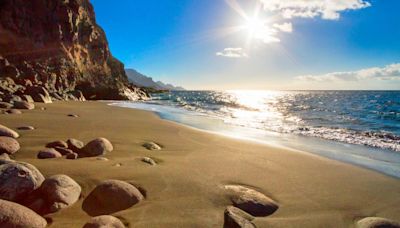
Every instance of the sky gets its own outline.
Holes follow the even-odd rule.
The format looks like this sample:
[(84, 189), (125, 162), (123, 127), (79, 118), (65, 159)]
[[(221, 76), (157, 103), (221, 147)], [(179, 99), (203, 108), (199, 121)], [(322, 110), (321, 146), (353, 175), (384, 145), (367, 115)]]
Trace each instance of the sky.
[(263, 89), (267, 90), (370, 89), (400, 90), (400, 23), (400, 0), (121, 0), (115, 1), (91, 0), (95, 10), (97, 23), (105, 30), (112, 54), (125, 64), (125, 68), (133, 68), (157, 80), (183, 86), (188, 89), (206, 90)]

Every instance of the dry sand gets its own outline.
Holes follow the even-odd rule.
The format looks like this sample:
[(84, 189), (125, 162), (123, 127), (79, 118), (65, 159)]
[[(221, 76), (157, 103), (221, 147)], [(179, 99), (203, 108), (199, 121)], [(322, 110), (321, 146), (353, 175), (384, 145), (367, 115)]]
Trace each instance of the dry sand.
[[(107, 179), (118, 179), (130, 182), (145, 189), (147, 193), (146, 199), (131, 208), (114, 214), (131, 227), (223, 227), (223, 211), (231, 202), (221, 187), (226, 184), (240, 184), (250, 186), (277, 201), (280, 207), (273, 215), (255, 219), (254, 223), (259, 227), (352, 227), (355, 220), (368, 216), (377, 216), (400, 220), (400, 180), (361, 168), (305, 153), (276, 148), (247, 141), (243, 141), (196, 130), (160, 119), (157, 115), (149, 112), (109, 106), (102, 102), (58, 102), (51, 104), (36, 104), (36, 109), (24, 111), (22, 115), (0, 115), (0, 123), (14, 129), (23, 125), (31, 125), (37, 128), (32, 131), (17, 131), (22, 135), (18, 140), (23, 148), (15, 154), (14, 159), (34, 164), (46, 177), (56, 174), (65, 174), (70, 176), (82, 186), (84, 197), (94, 188), (99, 181)], [(49, 141), (76, 138), (86, 142), (98, 137), (106, 137), (114, 144), (114, 151), (106, 155), (109, 161), (101, 161), (94, 158), (85, 158), (76, 160), (58, 159), (38, 160), (35, 155)], [(90, 217), (81, 209), (82, 199), (71, 207), (49, 216), (53, 221), (52, 227), (81, 227)], [(146, 141), (153, 141), (162, 145), (163, 149), (159, 151), (150, 151), (140, 146)], [(153, 158), (160, 162), (156, 167), (140, 161), (145, 156)], [(79, 114), (78, 118), (68, 117), (67, 114)], [(39, 108), (46, 107), (46, 111)], [(114, 166), (120, 162), (121, 166)]]

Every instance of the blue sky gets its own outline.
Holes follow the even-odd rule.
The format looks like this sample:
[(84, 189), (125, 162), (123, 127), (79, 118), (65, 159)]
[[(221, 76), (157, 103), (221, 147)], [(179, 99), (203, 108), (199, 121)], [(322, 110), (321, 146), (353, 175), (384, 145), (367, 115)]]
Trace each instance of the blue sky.
[(190, 89), (400, 89), (400, 16), (399, 12), (400, 0), (338, 0), (332, 1), (310, 0), (149, 0), (124, 0), (114, 1), (92, 0), (95, 10), (98, 24), (105, 30), (113, 55), (123, 62), (127, 68), (133, 68), (156, 79), (180, 85)]

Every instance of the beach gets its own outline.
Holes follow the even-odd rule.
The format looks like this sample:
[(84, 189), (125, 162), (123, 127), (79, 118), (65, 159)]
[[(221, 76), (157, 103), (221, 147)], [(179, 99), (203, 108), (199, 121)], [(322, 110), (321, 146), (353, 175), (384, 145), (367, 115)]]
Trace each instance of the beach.
[[(100, 181), (111, 179), (123, 180), (133, 184), (141, 189), (145, 196), (144, 200), (130, 208), (113, 214), (130, 227), (222, 227), (224, 223), (224, 209), (232, 204), (223, 186), (235, 184), (249, 187), (262, 193), (274, 200), (280, 208), (272, 215), (256, 218), (252, 222), (258, 227), (353, 227), (356, 221), (365, 217), (377, 216), (395, 220), (400, 219), (400, 180), (369, 170), (303, 152), (274, 147), (254, 142), (230, 138), (194, 129), (161, 119), (155, 114), (150, 112), (111, 106), (104, 102), (56, 102), (52, 104), (36, 103), (36, 110), (24, 110), (21, 115), (1, 115), (0, 119), (2, 124), (14, 129), (22, 125), (32, 125), (37, 129), (30, 131), (19, 131), (21, 149), (11, 157), (18, 161), (27, 162), (35, 166), (47, 177), (57, 174), (66, 174), (76, 181), (82, 188), (82, 195), (80, 200), (70, 207), (45, 217), (50, 218), (53, 227), (81, 227), (91, 218), (82, 208), (82, 201)], [(94, 157), (71, 160), (61, 158), (40, 160), (36, 158), (37, 153), (47, 142), (75, 138), (86, 142), (98, 137), (104, 137), (110, 140), (114, 147), (113, 151), (105, 155), (108, 161), (100, 160)], [(143, 143), (151, 141), (163, 146), (161, 150), (151, 151), (143, 147)], [(140, 160), (144, 157), (150, 157), (158, 163), (154, 167)], [(78, 118), (72, 118), (67, 114), (77, 114)]]

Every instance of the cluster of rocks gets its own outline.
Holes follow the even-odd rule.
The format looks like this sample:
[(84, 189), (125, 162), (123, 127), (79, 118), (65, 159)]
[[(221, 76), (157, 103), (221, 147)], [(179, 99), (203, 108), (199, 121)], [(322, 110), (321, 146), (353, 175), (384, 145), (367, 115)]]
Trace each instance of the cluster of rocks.
[(71, 138), (66, 141), (59, 140), (47, 143), (45, 148), (39, 151), (36, 158), (42, 159), (59, 158), (63, 156), (68, 159), (76, 159), (86, 157), (92, 157), (101, 156), (113, 150), (113, 146), (109, 140), (105, 138), (97, 138), (91, 141), (85, 145), (82, 141), (75, 139)]
[[(161, 146), (154, 142), (145, 142), (145, 143), (141, 145), (148, 150), (152, 150), (150, 151), (157, 150), (161, 150), (162, 148)], [(157, 163), (154, 158), (148, 157), (144, 157), (140, 159), (142, 160), (141, 161), (150, 165), (153, 166), (157, 165)]]

